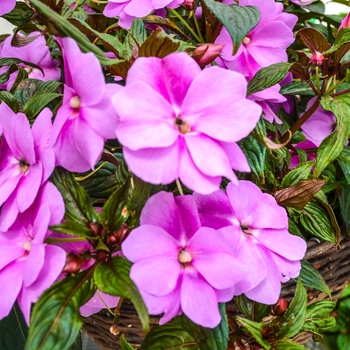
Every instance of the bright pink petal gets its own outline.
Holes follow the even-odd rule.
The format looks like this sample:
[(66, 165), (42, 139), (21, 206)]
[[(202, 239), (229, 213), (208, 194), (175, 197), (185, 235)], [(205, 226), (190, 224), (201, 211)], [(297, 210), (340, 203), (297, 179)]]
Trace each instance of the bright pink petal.
[(251, 170), (245, 155), (237, 143), (233, 142), (227, 143), (229, 142), (220, 142), (221, 146), (227, 155), (230, 163), (230, 166), (235, 170), (242, 172), (250, 172)]
[(154, 184), (167, 184), (173, 182), (179, 175), (179, 143), (177, 141), (169, 147), (161, 148), (147, 148), (136, 151), (133, 151), (126, 147), (123, 148), (124, 156), (126, 161), (132, 172), (144, 181)]
[(19, 167), (18, 163), (13, 165), (6, 168), (2, 171), (0, 173), (0, 205), (1, 205), (8, 199), (11, 194), (15, 189), (23, 175), (19, 171)]
[(20, 246), (17, 242), (13, 243), (13, 242), (0, 241), (0, 271), (9, 264), (14, 261), (23, 256), (26, 252), (23, 247)]
[(127, 80), (127, 86), (132, 83), (142, 81), (150, 85), (153, 89), (159, 93), (173, 105), (179, 108), (182, 104), (183, 101), (192, 82), (197, 75), (200, 74), (201, 70), (197, 63), (186, 53), (175, 53), (169, 55), (162, 59), (153, 57), (143, 58), (142, 57), (137, 59), (128, 73)]
[(272, 258), (275, 262), (279, 270), (281, 275), (280, 274), (281, 282), (283, 283), (287, 282), (291, 278), (295, 278), (299, 276), (301, 268), (301, 265), (300, 261), (292, 261), (288, 260), (277, 254), (270, 252), (270, 254)]
[[(173, 144), (179, 136), (179, 131), (175, 124), (175, 112), (170, 104), (158, 93), (145, 83), (141, 82), (129, 85), (118, 93), (113, 98), (113, 103), (120, 117), (120, 122), (117, 128), (118, 141), (132, 150), (137, 150), (142, 148), (163, 147), (167, 147)], [(137, 103), (133, 102), (137, 99)]]
[(37, 279), (40, 272), (44, 264), (45, 253), (45, 249), (44, 244), (38, 244), (32, 243), (30, 251), (28, 257), (25, 262), (24, 273), (24, 277), (23, 281), (25, 287), (28, 287)]
[(1, 16), (10, 12), (13, 10), (16, 4), (16, 0), (4, 0), (6, 1), (2, 1), (0, 12), (0, 16)]
[(0, 231), (4, 232), (8, 230), (12, 225), (15, 221), (18, 215), (19, 211), (16, 198), (16, 191), (14, 191), (5, 202), (2, 207), (1, 211), (0, 220)]
[(180, 248), (180, 244), (168, 233), (159, 227), (150, 225), (143, 225), (131, 231), (131, 232), (127, 238), (122, 244), (122, 252), (127, 259), (133, 262), (141, 262), (145, 259), (154, 259), (169, 256), (177, 258)]
[(194, 322), (204, 327), (213, 328), (217, 326), (221, 321), (221, 317), (219, 312), (217, 299), (215, 291), (196, 271), (190, 268), (186, 268), (183, 278), (181, 289), (181, 307), (186, 316)]
[(130, 278), (134, 281), (138, 288), (156, 296), (163, 296), (171, 293), (174, 289), (180, 273), (181, 266), (178, 260), (177, 254), (166, 255), (163, 251), (158, 251), (163, 255), (157, 255), (137, 261), (132, 267), (130, 273)]

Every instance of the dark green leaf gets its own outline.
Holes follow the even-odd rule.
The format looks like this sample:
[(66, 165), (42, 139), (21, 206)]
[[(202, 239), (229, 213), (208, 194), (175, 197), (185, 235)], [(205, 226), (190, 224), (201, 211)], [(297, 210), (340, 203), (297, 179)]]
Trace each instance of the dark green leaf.
[(247, 158), (248, 162), (253, 173), (260, 181), (260, 182), (264, 183), (264, 168), (266, 153), (266, 147), (262, 146), (254, 137), (248, 136), (240, 142), (241, 148)]
[(39, 95), (35, 94), (25, 105), (24, 108), (24, 112), (29, 119), (31, 119), (38, 115), (48, 104), (57, 98), (61, 97), (63, 95), (56, 93), (45, 93)]
[(242, 318), (238, 316), (237, 315), (236, 321), (243, 326), (245, 327), (248, 332), (263, 348), (264, 349), (270, 349), (271, 345), (265, 341), (263, 339), (262, 334), (263, 326), (263, 322), (259, 323)]
[(150, 57), (154, 56), (159, 58), (163, 58), (169, 54), (175, 52), (178, 48), (181, 41), (175, 40), (162, 29), (156, 29), (147, 39), (140, 48), (139, 53), (139, 57)]
[(22, 2), (16, 2), (16, 5), (14, 9), (9, 13), (2, 16), (4, 18), (12, 24), (19, 27), (26, 25), (30, 20), (32, 17), (34, 13), (35, 12), (24, 3)]
[(337, 119), (337, 124), (335, 130), (327, 138), (323, 140), (318, 150), (316, 164), (314, 171), (314, 176), (318, 177), (330, 162), (337, 158), (344, 146), (344, 144), (347, 139), (350, 114), (350, 96), (346, 95), (343, 95), (338, 97), (334, 97), (326, 96), (321, 99), (321, 104), (324, 109), (333, 112)]
[(348, 184), (350, 184), (350, 147), (344, 147), (339, 155), (336, 159), (341, 167), (343, 171), (345, 178), (346, 179)]
[(251, 300), (243, 294), (239, 295), (241, 296), (235, 296), (235, 301), (240, 311), (249, 319), (258, 322), (260, 322), (263, 318), (264, 317), (268, 315), (271, 309), (270, 305), (261, 304), (257, 302)]
[(22, 68), (19, 67), (18, 69), (18, 73), (15, 80), (12, 85), (10, 92), (13, 93), (15, 92), (20, 83), (28, 78), (28, 74), (26, 70)]
[(101, 224), (104, 228), (105, 232), (111, 234), (118, 231), (123, 223), (127, 220), (128, 216), (128, 212), (126, 208), (126, 204), (124, 199), (125, 195), (126, 186), (123, 186), (113, 193), (104, 205), (101, 212), (100, 217)]
[(0, 91), (0, 102), (4, 102), (16, 113), (18, 112), (20, 107), (18, 102), (14, 96), (8, 92), (6, 91)]
[(331, 53), (336, 51), (340, 49), (342, 45), (343, 45), (350, 42), (350, 28), (346, 28), (347, 27), (340, 29), (340, 30), (337, 34), (335, 41), (332, 47), (324, 53)]
[(248, 96), (257, 92), (264, 90), (277, 84), (287, 75), (289, 69), (292, 65), (292, 63), (284, 62), (280, 62), (282, 63), (277, 63), (261, 69), (255, 74), (252, 80), (248, 82), (247, 94)]
[(350, 335), (346, 333), (347, 334), (339, 334), (338, 338), (337, 339), (337, 344), (340, 350), (350, 349)]
[(275, 346), (274, 344), (273, 350), (305, 350), (305, 347), (294, 342), (286, 340), (284, 340), (277, 342)]
[(70, 220), (66, 220), (68, 221), (63, 222), (60, 224), (52, 226), (50, 226), (50, 230), (54, 232), (64, 233), (68, 235), (78, 236), (81, 237), (89, 238), (91, 237), (91, 233), (87, 226)]
[(282, 181), (282, 187), (290, 187), (296, 185), (300, 180), (304, 180), (308, 178), (311, 172), (311, 170), (314, 165), (314, 161), (307, 161), (309, 162), (299, 164), (284, 177)]
[(120, 342), (121, 350), (135, 350), (135, 348), (130, 345), (126, 340), (123, 333), (120, 336)]
[(339, 200), (340, 207), (341, 213), (347, 232), (350, 232), (350, 185), (343, 185), (342, 188), (342, 193)]
[(301, 264), (302, 268), (300, 273), (300, 277), (303, 284), (306, 287), (314, 289), (319, 290), (326, 293), (331, 298), (331, 294), (328, 286), (324, 280), (322, 276), (309, 262), (305, 260), (301, 260)]
[(94, 274), (95, 283), (102, 292), (112, 295), (125, 297), (131, 299), (138, 313), (143, 326), (144, 331), (147, 331), (149, 327), (149, 318), (146, 307), (138, 290), (134, 283), (129, 277), (131, 265), (131, 263), (124, 258), (119, 256), (115, 256), (110, 261), (98, 264), (96, 268)]
[(322, 300), (324, 301), (319, 301), (308, 306), (306, 312), (306, 317), (305, 322), (302, 328), (303, 331), (319, 333), (325, 332), (335, 326), (335, 318), (330, 314), (336, 306), (336, 303), (328, 300)]
[(281, 324), (279, 331), (282, 332), (284, 327), (287, 327), (291, 319), (293, 322), (287, 333), (286, 332), (285, 337), (289, 338), (295, 336), (299, 332), (303, 325), (305, 320), (306, 314), (307, 294), (306, 290), (302, 284), (302, 283), (299, 277), (297, 284), (295, 295), (289, 306), (282, 319)]
[(291, 96), (297, 95), (314, 96), (315, 94), (309, 84), (302, 80), (303, 81), (296, 81), (290, 84), (286, 85), (281, 88), (280, 93), (284, 95), (293, 95)]
[(67, 277), (55, 284), (43, 293), (35, 305), (32, 313), (29, 334), (25, 350), (64, 350), (69, 349), (76, 339), (83, 324), (79, 311), (79, 307), (86, 303), (92, 297), (95, 292), (93, 281), (91, 277), (93, 270), (87, 270), (77, 275)]
[(244, 38), (258, 23), (260, 19), (260, 12), (258, 8), (253, 6), (243, 6), (233, 5), (229, 6), (213, 0), (203, 0), (208, 9), (212, 12), (215, 17), (221, 21), (224, 26), (228, 31), (232, 39), (233, 43), (233, 54), (237, 53), (239, 47), (241, 43)]
[(0, 349), (5, 350), (23, 350), (28, 336), (28, 326), (25, 321), (21, 311), (17, 303), (13, 307), (10, 314), (5, 318), (0, 321)]
[(334, 230), (328, 216), (326, 212), (321, 205), (313, 200), (311, 200), (304, 208), (301, 212), (300, 221), (303, 226), (310, 234), (323, 240), (332, 242), (336, 243), (336, 239)]
[(82, 225), (82, 226), (89, 222), (99, 222), (99, 216), (95, 208), (91, 205), (89, 196), (85, 190), (75, 181), (74, 177), (71, 173), (67, 171), (62, 168), (56, 167), (56, 168), (51, 178), (53, 182), (63, 196), (66, 211), (65, 212), (65, 218), (76, 222)]
[(27, 66), (35, 68), (39, 70), (44, 74), (44, 73), (41, 67), (33, 63), (16, 58), (0, 58), (0, 67), (5, 66), (10, 66), (13, 64), (17, 64), (17, 65), (21, 63)]

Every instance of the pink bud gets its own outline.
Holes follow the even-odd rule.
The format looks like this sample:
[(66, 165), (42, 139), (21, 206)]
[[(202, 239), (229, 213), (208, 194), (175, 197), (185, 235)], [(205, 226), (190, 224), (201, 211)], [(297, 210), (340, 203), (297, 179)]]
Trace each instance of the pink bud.
[(66, 264), (63, 270), (63, 272), (68, 273), (78, 273), (81, 269), (83, 265), (83, 260), (78, 256), (71, 252), (71, 253), (68, 254), (66, 260)]
[(286, 311), (289, 305), (289, 301), (281, 297), (280, 297), (278, 301), (273, 307), (274, 314), (277, 316), (282, 316)]
[(225, 45), (214, 44), (210, 43), (208, 44), (203, 44), (197, 47), (193, 53), (192, 58), (196, 60), (199, 65), (204, 66), (208, 65), (209, 64), (215, 60), (221, 53), (224, 46)]
[(338, 31), (343, 28), (347, 28), (350, 27), (350, 12), (343, 20), (340, 25)]
[(180, 5), (187, 11), (192, 11), (195, 7), (195, 1), (193, 0), (186, 0)]
[(317, 51), (315, 51), (312, 55), (310, 59), (310, 60), (313, 65), (317, 65), (318, 66), (322, 65), (323, 61), (324, 61), (324, 57), (323, 54)]

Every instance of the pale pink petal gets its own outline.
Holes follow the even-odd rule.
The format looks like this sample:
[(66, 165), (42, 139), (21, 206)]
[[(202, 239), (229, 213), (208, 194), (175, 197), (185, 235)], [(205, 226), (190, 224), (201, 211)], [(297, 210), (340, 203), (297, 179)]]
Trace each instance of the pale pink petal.
[(275, 262), (280, 272), (281, 282), (283, 283), (287, 282), (291, 278), (295, 278), (299, 276), (301, 268), (301, 264), (300, 261), (292, 261), (288, 260), (281, 256), (272, 252), (270, 252), (270, 254), (272, 258)]
[(235, 170), (242, 172), (250, 172), (251, 170), (248, 162), (245, 155), (244, 154), (240, 147), (234, 142), (220, 142), (221, 146), (227, 155), (230, 163), (230, 166)]
[(0, 10), (0, 16), (1, 16), (10, 12), (13, 10), (16, 4), (16, 0), (6, 0), (2, 2)]
[(41, 244), (36, 244), (32, 242), (31, 248), (28, 257), (25, 262), (24, 273), (24, 277), (23, 282), (25, 287), (29, 287), (37, 279), (40, 272), (44, 264), (45, 252), (45, 247), (43, 243)]
[(186, 316), (195, 323), (204, 327), (213, 328), (217, 326), (221, 321), (221, 317), (219, 312), (217, 299), (215, 291), (193, 268), (186, 268), (183, 277), (181, 288), (181, 307)]
[(23, 175), (20, 173), (18, 164), (13, 165), (6, 168), (2, 171), (0, 173), (0, 189), (1, 187), (0, 196), (0, 205), (1, 205), (8, 199), (11, 194), (15, 189)]
[(80, 313), (83, 317), (87, 317), (100, 311), (101, 309), (109, 307), (110, 308), (115, 308), (117, 305), (120, 299), (119, 297), (112, 296), (107, 294), (100, 291), (97, 291), (93, 297), (85, 304), (79, 309)]
[(24, 255), (26, 252), (23, 247), (20, 246), (17, 242), (13, 243), (12, 242), (0, 241), (0, 271), (9, 264)]
[(0, 220), (0, 231), (4, 232), (8, 230), (12, 225), (15, 221), (18, 215), (19, 211), (16, 198), (16, 191), (14, 191), (5, 202), (2, 207), (1, 211)]

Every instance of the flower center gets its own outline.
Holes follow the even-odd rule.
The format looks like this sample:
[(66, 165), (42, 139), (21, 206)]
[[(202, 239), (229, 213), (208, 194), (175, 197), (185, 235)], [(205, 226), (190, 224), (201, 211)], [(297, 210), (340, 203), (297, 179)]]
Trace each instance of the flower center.
[(21, 160), (20, 163), (20, 172), (23, 173), (27, 173), (29, 169), (29, 164), (25, 161), (27, 160)]
[(175, 121), (175, 123), (181, 134), (185, 134), (191, 131), (191, 129), (190, 125), (185, 122), (181, 119), (177, 117)]
[(28, 75), (33, 71), (33, 67), (29, 67), (27, 65), (24, 69), (28, 74)]
[(79, 109), (80, 108), (81, 100), (79, 96), (75, 96), (71, 98), (69, 104), (70, 102), (70, 106), (75, 109)]
[(182, 264), (188, 263), (192, 261), (192, 257), (190, 253), (187, 251), (183, 249), (182, 249), (179, 254), (178, 257), (179, 262)]
[(26, 251), (30, 251), (31, 247), (31, 241), (26, 241), (25, 243), (24, 241), (23, 247)]
[(248, 37), (244, 37), (243, 41), (241, 42), (245, 45), (248, 45), (250, 43), (251, 39)]

